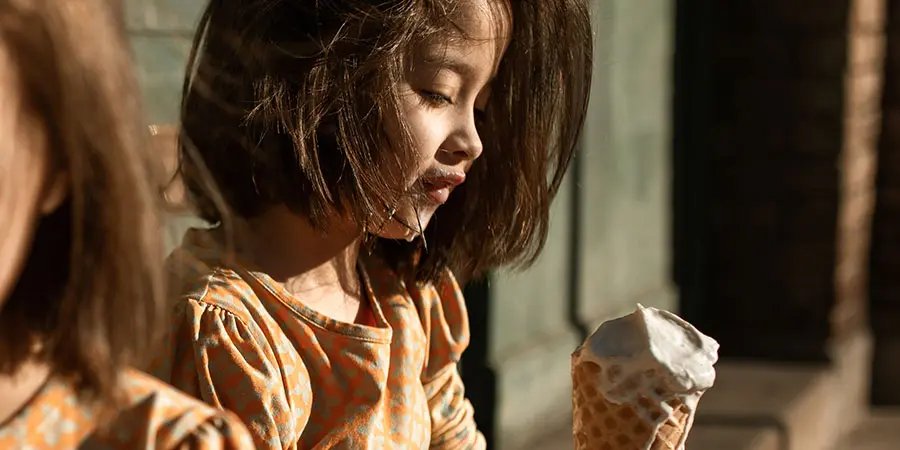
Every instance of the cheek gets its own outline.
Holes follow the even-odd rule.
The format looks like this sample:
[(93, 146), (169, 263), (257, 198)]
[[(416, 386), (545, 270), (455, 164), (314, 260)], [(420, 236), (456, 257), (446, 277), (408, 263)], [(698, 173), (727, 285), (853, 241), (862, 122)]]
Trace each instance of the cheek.
[(32, 152), (19, 152), (14, 156), (11, 149), (0, 147), (0, 163), (0, 217), (4, 218), (0, 222), (0, 307), (11, 290), (21, 270), (31, 245), (32, 235), (39, 216), (38, 207), (43, 177), (43, 167), (39, 164), (23, 165), (13, 159), (35, 159), (23, 157), (22, 153)]
[(23, 215), (15, 216), (8, 215), (8, 207), (9, 199), (0, 194), (0, 203), (6, 203), (6, 205), (0, 205), (0, 214), (7, 218), (12, 218), (12, 220), (4, 220), (0, 230), (0, 313), (7, 296), (15, 284), (24, 264), (31, 242), (31, 238), (35, 222), (34, 218)]
[(426, 166), (434, 159), (436, 154), (442, 143), (441, 134), (441, 123), (437, 114), (419, 111), (408, 115), (408, 123), (418, 154), (419, 160)]
[(4, 107), (0, 106), (0, 135), (12, 137), (0, 143), (0, 219), (0, 288), (0, 308), (14, 285), (30, 249), (33, 232), (40, 215), (39, 211), (46, 170), (46, 147), (40, 139), (34, 139), (40, 131), (29, 124), (15, 123)]
[(39, 218), (39, 205), (45, 180), (48, 147), (45, 134), (36, 117), (24, 108), (19, 94), (22, 90), (12, 70), (13, 64), (0, 44), (0, 137), (0, 223), (0, 312), (21, 271), (31, 246), (34, 229)]
[[(404, 95), (401, 114), (409, 129), (421, 167), (429, 166), (443, 142), (442, 136), (446, 134), (444, 130), (445, 126), (441, 111), (422, 104), (416, 93), (410, 92)], [(399, 136), (399, 132), (394, 131), (392, 137)]]

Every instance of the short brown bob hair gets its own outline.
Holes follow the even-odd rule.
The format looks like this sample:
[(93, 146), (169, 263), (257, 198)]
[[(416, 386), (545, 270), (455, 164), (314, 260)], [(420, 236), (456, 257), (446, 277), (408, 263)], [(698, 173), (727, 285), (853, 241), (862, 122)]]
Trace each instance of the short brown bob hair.
[(94, 398), (109, 397), (117, 387), (117, 374), (123, 366), (141, 363), (165, 312), (162, 279), (162, 256), (159, 244), (158, 199), (156, 162), (144, 148), (148, 135), (143, 125), (130, 53), (125, 42), (118, 2), (107, 0), (5, 0), (0, 3), (0, 43), (9, 53), (19, 76), (24, 114), (34, 114), (47, 132), (51, 163), (68, 177), (68, 194), (61, 207), (40, 219), (23, 270), (9, 296), (0, 306), (0, 372), (12, 374), (21, 363), (34, 359), (48, 363), (55, 375), (74, 380), (83, 394)]
[[(455, 19), (468, 0), (395, 0), (375, 2), (359, 0), (212, 0), (202, 16), (185, 81), (181, 138), (181, 172), (192, 200), (203, 218), (214, 223), (227, 219), (222, 210), (248, 219), (279, 203), (309, 218), (316, 227), (324, 228), (330, 212), (345, 214), (364, 226), (402, 195), (392, 164), (408, 165), (411, 142), (387, 142), (384, 123), (389, 119), (400, 122), (398, 85), (405, 75), (405, 62), (417, 43), (443, 36), (461, 38)], [(492, 86), (492, 94), (480, 132), (485, 150), (471, 170), (466, 183), (457, 189), (426, 230), (427, 250), (423, 252), (419, 242), (380, 242), (389, 260), (397, 266), (409, 260), (418, 279), (434, 279), (446, 266), (466, 277), (505, 263), (531, 264), (548, 235), (549, 207), (573, 154), (585, 114), (591, 74), (592, 43), (588, 9), (584, 0), (512, 0), (500, 3), (512, 14), (511, 40)]]

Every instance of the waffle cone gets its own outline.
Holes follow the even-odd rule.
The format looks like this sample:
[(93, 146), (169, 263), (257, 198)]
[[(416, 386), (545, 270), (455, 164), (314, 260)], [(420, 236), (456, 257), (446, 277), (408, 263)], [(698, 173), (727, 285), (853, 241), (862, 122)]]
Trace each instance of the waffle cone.
[[(600, 366), (589, 361), (581, 361), (576, 364), (573, 359), (573, 377), (574, 437), (576, 450), (679, 450), (692, 424), (691, 410), (675, 397), (666, 402), (674, 410), (668, 420), (664, 420), (665, 412), (661, 409), (659, 404), (646, 398), (639, 398), (636, 405), (617, 404), (605, 398), (599, 389), (599, 380), (603, 374)], [(648, 421), (647, 417), (655, 421), (662, 418), (663, 422), (658, 428)]]

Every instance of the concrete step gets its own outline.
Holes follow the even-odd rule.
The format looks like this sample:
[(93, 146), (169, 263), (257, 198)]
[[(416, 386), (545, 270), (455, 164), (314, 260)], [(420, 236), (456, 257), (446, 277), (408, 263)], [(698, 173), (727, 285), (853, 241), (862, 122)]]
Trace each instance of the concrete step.
[(876, 409), (836, 446), (833, 450), (900, 450), (900, 409)]
[(687, 450), (781, 450), (778, 433), (774, 427), (734, 425), (698, 425), (693, 428), (685, 445)]

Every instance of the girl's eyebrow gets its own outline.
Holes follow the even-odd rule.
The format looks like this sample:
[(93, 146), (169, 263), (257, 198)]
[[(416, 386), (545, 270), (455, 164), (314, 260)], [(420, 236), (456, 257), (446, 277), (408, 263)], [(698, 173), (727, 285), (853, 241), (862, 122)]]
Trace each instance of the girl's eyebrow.
[[(429, 56), (424, 58), (424, 63), (444, 69), (447, 69), (463, 77), (469, 77), (473, 79), (479, 78), (479, 70), (464, 58), (451, 55), (448, 51), (439, 56)], [(495, 77), (496, 73), (492, 71), (486, 81), (487, 85), (491, 83)]]
[(461, 59), (455, 58), (445, 53), (443, 56), (437, 57), (426, 57), (423, 61), (427, 64), (450, 70), (460, 75), (468, 75), (473, 76), (477, 74), (477, 70), (470, 64)]

